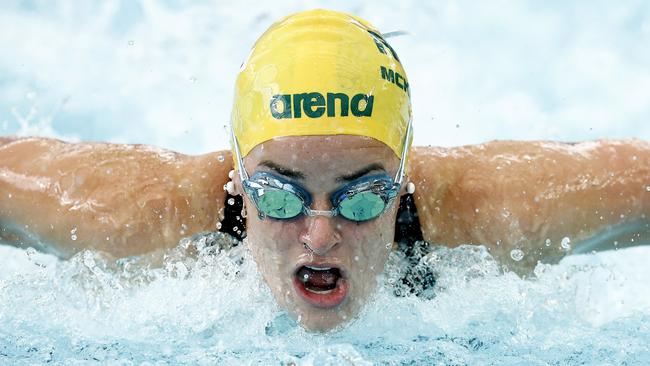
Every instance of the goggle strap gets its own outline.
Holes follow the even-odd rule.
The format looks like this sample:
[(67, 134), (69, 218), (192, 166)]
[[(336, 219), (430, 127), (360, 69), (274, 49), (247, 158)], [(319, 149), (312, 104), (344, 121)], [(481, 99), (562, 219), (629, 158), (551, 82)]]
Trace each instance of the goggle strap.
[(232, 143), (234, 147), (236, 159), (239, 166), (237, 167), (242, 183), (249, 179), (249, 177), (246, 171), (245, 170), (243, 161), (238, 144), (238, 141), (235, 135), (234, 130), (231, 126), (231, 135)]
[(412, 132), (412, 116), (408, 122), (406, 135), (404, 140), (401, 161), (400, 159), (400, 164), (398, 170), (394, 179), (397, 185), (401, 187), (404, 178), (405, 172), (405, 167), (408, 153), (409, 149), (408, 142), (410, 141)]

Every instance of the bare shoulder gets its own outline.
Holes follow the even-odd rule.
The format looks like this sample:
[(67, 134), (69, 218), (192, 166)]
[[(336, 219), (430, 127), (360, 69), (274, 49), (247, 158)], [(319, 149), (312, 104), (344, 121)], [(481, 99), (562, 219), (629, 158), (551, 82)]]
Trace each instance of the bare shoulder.
[(128, 145), (105, 143), (68, 143), (54, 139), (29, 138), (10, 141), (0, 147), (0, 193), (12, 198), (0, 201), (0, 220), (6, 228), (30, 228), (22, 237), (29, 237), (57, 246), (69, 254), (84, 248), (100, 249), (118, 256), (131, 255), (176, 245), (179, 239), (199, 231), (214, 229), (223, 211), (223, 187), (232, 164), (229, 152), (220, 152), (197, 156), (191, 156), (146, 145)]
[[(413, 148), (410, 175), (417, 187), (415, 197), (424, 237), (427, 241), (449, 245), (470, 244), (484, 244), (498, 256), (508, 258), (512, 248), (535, 248), (536, 254), (527, 258), (532, 266), (539, 259), (557, 259), (564, 254), (555, 250), (563, 237), (570, 237), (575, 243), (593, 236), (601, 230), (650, 213), (650, 194), (645, 190), (650, 179), (650, 144), (640, 140), (601, 140), (576, 143), (541, 141), (529, 142), (495, 141), (484, 144), (451, 148)], [(547, 240), (554, 244), (547, 248), (545, 244)]]

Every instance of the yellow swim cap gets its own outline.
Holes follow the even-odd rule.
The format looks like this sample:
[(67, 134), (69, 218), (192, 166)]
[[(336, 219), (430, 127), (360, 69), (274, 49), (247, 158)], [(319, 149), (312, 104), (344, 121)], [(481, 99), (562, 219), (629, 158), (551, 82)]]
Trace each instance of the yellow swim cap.
[(258, 39), (237, 78), (232, 116), (232, 127), (242, 156), (246, 156), (255, 146), (276, 137), (314, 135), (357, 135), (371, 137), (385, 143), (401, 158), (405, 143), (410, 145), (411, 141), (405, 141), (411, 116), (409, 84), (399, 58), (377, 29), (358, 17), (339, 12), (324, 10), (312, 10), (291, 15), (274, 24)]

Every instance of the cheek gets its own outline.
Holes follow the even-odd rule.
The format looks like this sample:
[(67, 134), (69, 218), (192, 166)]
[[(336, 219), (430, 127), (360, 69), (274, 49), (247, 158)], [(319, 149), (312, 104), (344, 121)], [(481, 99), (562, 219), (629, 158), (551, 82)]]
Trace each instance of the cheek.
[(291, 257), (290, 253), (296, 246), (299, 229), (295, 223), (289, 222), (278, 222), (267, 219), (262, 221), (257, 217), (251, 217), (249, 220), (249, 227), (247, 228), (248, 240), (251, 252), (256, 262), (267, 267), (274, 265), (280, 265)]
[(349, 246), (353, 249), (353, 261), (359, 264), (359, 270), (363, 272), (377, 273), (383, 271), (383, 265), (387, 258), (393, 243), (394, 237), (394, 220), (390, 214), (372, 222), (358, 225), (353, 223), (348, 229), (350, 236)]

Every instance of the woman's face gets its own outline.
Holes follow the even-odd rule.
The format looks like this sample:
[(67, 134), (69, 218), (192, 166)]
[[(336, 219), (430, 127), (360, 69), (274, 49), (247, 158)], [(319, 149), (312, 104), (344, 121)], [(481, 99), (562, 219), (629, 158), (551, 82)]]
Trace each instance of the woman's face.
[[(398, 198), (379, 218), (360, 223), (349, 221), (341, 217), (303, 216), (283, 221), (270, 218), (260, 219), (252, 202), (246, 196), (248, 244), (259, 269), (279, 304), (285, 308), (308, 330), (327, 331), (354, 318), (376, 288), (378, 276), (382, 271), (393, 243)], [(257, 172), (269, 172), (298, 184), (311, 194), (313, 201), (311, 208), (315, 210), (331, 210), (330, 194), (345, 184), (363, 176), (383, 173), (393, 177), (399, 167), (399, 159), (390, 148), (374, 139), (358, 136), (338, 135), (334, 136), (307, 136), (278, 138), (259, 145), (244, 159), (246, 170), (251, 176)], [(238, 190), (242, 193), (241, 182), (237, 182)]]

